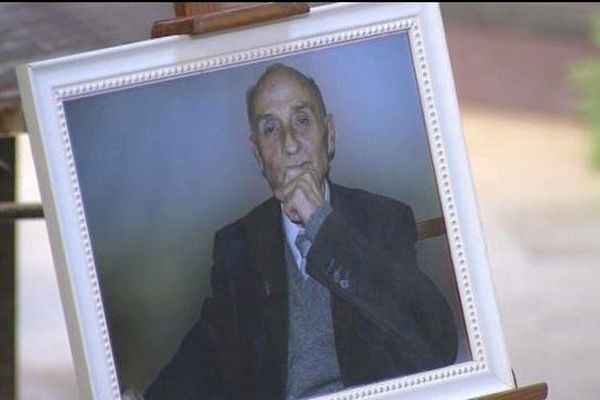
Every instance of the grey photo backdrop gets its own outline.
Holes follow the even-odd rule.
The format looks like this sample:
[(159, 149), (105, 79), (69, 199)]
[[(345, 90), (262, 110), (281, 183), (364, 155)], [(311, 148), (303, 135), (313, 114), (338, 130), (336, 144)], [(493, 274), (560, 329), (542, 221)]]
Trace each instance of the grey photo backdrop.
[[(400, 33), (387, 36), (224, 69), (68, 101), (65, 108), (76, 166), (121, 387), (146, 388), (173, 354), (183, 336), (197, 319), (202, 301), (210, 293), (209, 276), (213, 236), (217, 229), (238, 219), (271, 195), (250, 150), (245, 93), (267, 66), (275, 62), (283, 62), (314, 78), (321, 89), (328, 109), (335, 117), (337, 131), (336, 156), (332, 164), (331, 181), (350, 187), (357, 187), (397, 199), (411, 206), (418, 222), (442, 216), (407, 34)], [(452, 306), (460, 335), (459, 362), (471, 359), (446, 235), (418, 242), (418, 264), (438, 285)]]

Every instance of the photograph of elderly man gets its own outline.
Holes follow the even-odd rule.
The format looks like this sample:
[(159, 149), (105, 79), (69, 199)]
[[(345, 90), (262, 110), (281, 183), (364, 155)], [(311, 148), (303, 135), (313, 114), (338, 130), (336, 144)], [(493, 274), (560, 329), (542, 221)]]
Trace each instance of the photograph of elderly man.
[(417, 266), (415, 244), (417, 237), (414, 216), (409, 206), (391, 198), (338, 185), (328, 177), (335, 154), (336, 134), (334, 115), (328, 113), (321, 91), (313, 79), (286, 65), (275, 64), (268, 67), (246, 93), (251, 148), (273, 196), (239, 219), (215, 233), (211, 277), (212, 294), (204, 300), (199, 320), (187, 334), (173, 358), (145, 393), (146, 399), (297, 399), (330, 393), (347, 388), (443, 367), (454, 363), (457, 351), (457, 332), (450, 307), (436, 286)]

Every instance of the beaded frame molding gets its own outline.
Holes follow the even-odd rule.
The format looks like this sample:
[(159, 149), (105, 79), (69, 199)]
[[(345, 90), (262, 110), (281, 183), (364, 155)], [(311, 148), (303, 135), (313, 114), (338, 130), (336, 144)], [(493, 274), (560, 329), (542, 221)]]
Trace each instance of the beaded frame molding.
[(316, 8), (307, 16), (197, 39), (181, 36), (148, 41), (20, 66), (17, 70), (23, 105), (29, 130), (65, 315), (82, 398), (120, 399), (121, 395), (78, 178), (63, 104), (67, 100), (159, 82), (263, 60), (381, 36), (408, 30), (412, 55), (439, 193), (473, 360), (444, 368), (346, 390), (318, 398), (335, 400), (404, 398), (409, 399), (463, 399), (514, 388), (496, 305), (461, 128), (455, 91), (440, 13), (437, 4), (335, 4)]

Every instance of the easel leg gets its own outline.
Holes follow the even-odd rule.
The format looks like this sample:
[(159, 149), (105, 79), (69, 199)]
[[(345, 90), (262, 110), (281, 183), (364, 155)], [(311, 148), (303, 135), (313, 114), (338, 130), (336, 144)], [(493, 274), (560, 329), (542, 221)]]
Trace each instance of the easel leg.
[[(14, 399), (16, 391), (15, 330), (15, 226), (13, 219), (0, 219), (0, 399)], [(0, 138), (0, 202), (13, 202), (15, 198), (15, 138)]]

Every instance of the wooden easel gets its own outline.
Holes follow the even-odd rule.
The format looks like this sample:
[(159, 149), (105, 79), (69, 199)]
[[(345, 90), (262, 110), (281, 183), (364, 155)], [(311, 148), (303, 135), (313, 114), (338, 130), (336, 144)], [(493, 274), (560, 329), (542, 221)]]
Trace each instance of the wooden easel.
[[(153, 24), (151, 38), (182, 34), (196, 35), (271, 21), (308, 13), (310, 9), (309, 3), (184, 3), (174, 3), (176, 18), (168, 20), (158, 21)], [(471, 400), (543, 400), (547, 398), (548, 388), (546, 383), (541, 383), (481, 397)]]

